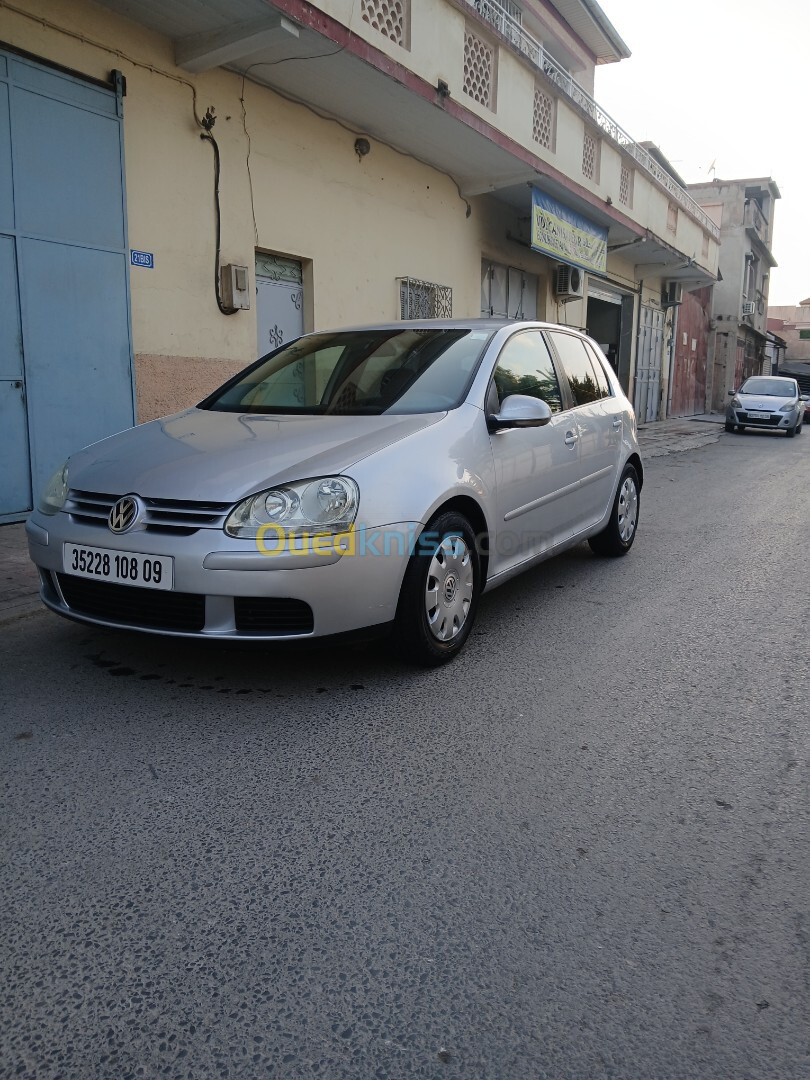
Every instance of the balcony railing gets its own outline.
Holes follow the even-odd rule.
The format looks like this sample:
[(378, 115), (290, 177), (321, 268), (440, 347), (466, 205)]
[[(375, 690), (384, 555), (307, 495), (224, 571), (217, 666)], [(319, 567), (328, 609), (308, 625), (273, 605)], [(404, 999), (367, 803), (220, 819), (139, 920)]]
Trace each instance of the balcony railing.
[(698, 204), (657, 161), (624, 130), (565, 69), (554, 60), (539, 42), (522, 27), (497, 0), (467, 0), (480, 16), (494, 27), (521, 53), (528, 59), (568, 97), (590, 116), (598, 128), (626, 153), (630, 156), (666, 190), (668, 194), (705, 228), (714, 239), (719, 239), (720, 231), (718, 227)]

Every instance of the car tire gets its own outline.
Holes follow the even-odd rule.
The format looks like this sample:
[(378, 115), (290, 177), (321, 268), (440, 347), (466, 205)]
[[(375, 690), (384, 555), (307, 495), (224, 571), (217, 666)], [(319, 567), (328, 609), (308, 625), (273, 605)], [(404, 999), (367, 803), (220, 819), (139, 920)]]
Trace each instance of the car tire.
[(394, 638), (400, 654), (412, 663), (426, 667), (439, 666), (453, 659), (460, 651), (470, 634), (476, 614), (481, 588), (481, 565), (474, 532), (468, 520), (461, 513), (444, 512), (432, 520), (421, 533), (404, 575), (395, 622)]
[(797, 422), (797, 424), (795, 428), (795, 433), (797, 436), (802, 434), (803, 424), (802, 422)]
[(628, 463), (622, 473), (607, 526), (599, 533), (589, 539), (588, 543), (594, 553), (600, 556), (617, 557), (624, 556), (630, 549), (636, 536), (640, 503), (640, 487), (637, 473), (634, 467)]
[(726, 420), (725, 425), (725, 431), (728, 433), (734, 433), (736, 429), (736, 425)]
[(796, 433), (796, 424), (791, 428), (786, 428), (786, 436), (789, 438), (793, 438)]

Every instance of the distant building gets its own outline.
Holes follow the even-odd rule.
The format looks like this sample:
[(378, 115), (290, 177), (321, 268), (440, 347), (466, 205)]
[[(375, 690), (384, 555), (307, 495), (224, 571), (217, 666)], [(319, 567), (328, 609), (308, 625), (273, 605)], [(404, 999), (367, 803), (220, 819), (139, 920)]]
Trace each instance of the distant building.
[(720, 229), (720, 281), (714, 286), (712, 342), (709, 347), (714, 357), (707, 397), (713, 410), (723, 408), (728, 393), (746, 377), (768, 369), (766, 355), (769, 275), (776, 262), (771, 252), (775, 201), (780, 197), (779, 189), (771, 178), (749, 178), (690, 185), (688, 190)]
[(810, 363), (810, 298), (806, 298), (796, 307), (776, 306), (768, 308), (768, 328), (785, 340), (786, 348), (785, 361)]
[(768, 323), (769, 337), (777, 337), (782, 342), (778, 370), (783, 374), (795, 376), (804, 392), (810, 392), (810, 298), (806, 298), (797, 307), (776, 306), (768, 308)]

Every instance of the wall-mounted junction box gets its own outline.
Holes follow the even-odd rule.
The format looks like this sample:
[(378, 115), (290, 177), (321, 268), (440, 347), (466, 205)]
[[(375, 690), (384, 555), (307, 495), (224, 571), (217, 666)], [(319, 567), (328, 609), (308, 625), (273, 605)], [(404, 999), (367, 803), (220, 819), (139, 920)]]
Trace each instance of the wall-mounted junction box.
[(236, 309), (250, 309), (249, 277), (247, 267), (233, 264), (222, 265), (220, 272), (222, 301), (225, 306)]

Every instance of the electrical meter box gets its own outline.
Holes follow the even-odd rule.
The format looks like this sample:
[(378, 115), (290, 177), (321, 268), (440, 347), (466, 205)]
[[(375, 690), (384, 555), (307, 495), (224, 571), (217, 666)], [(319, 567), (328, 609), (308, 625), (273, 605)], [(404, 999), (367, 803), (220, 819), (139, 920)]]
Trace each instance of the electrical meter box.
[(235, 309), (250, 309), (249, 280), (248, 267), (231, 264), (226, 264), (221, 267), (221, 287), (222, 301), (225, 306)]

